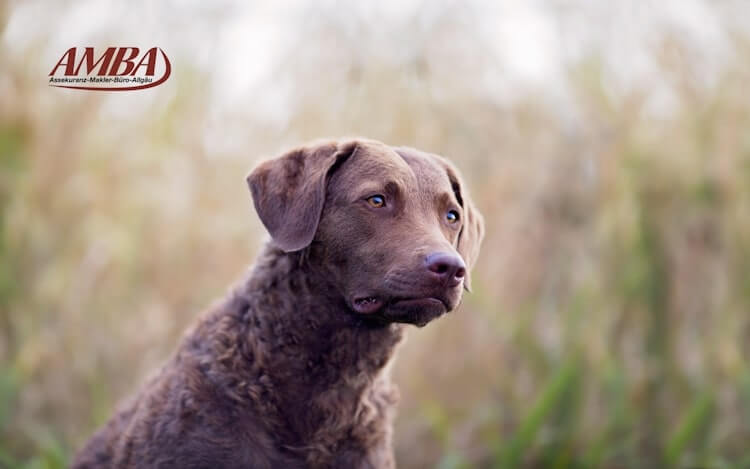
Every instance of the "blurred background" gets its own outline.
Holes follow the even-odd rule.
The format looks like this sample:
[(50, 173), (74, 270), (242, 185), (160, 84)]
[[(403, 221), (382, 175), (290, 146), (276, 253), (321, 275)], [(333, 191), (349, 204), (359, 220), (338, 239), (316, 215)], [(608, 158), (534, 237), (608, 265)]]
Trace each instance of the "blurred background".
[[(543, 467), (558, 468), (750, 468), (750, 2), (734, 1), (595, 2), (562, 0), (524, 2), (387, 0), (383, 2), (77, 1), (0, 1), (0, 468), (61, 468), (117, 403), (168, 357), (188, 324), (243, 274), (266, 237), (252, 206), (243, 176), (258, 161), (313, 138), (359, 135), (443, 154), (454, 161), (469, 181), (471, 194), (486, 218), (487, 233), (474, 277), (474, 289), (457, 312), (421, 330), (411, 330), (393, 372), (403, 394), (394, 438), (399, 468)], [(68, 47), (159, 46), (170, 56), (174, 72), (164, 85), (144, 91), (109, 93), (49, 88), (46, 76)]]

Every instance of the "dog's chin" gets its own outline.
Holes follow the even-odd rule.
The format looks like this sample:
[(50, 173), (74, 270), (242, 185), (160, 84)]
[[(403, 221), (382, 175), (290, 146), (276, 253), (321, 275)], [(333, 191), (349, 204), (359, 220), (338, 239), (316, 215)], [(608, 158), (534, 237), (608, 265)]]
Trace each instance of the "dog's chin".
[(407, 299), (396, 301), (386, 306), (383, 310), (382, 315), (392, 322), (412, 324), (421, 328), (433, 320), (441, 316), (449, 311), (448, 306), (440, 299), (428, 297), (430, 298)]
[(400, 323), (411, 324), (422, 327), (451, 310), (456, 306), (436, 297), (411, 298), (407, 299), (394, 299), (390, 301), (384, 301), (377, 297), (365, 297), (353, 300), (352, 309), (362, 317), (377, 323)]

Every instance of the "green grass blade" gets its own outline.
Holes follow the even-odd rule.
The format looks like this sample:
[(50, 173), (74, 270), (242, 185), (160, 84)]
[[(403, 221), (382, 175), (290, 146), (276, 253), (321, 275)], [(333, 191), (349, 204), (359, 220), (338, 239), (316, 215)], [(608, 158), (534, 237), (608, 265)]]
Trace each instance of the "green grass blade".
[(563, 365), (544, 388), (542, 392), (521, 424), (505, 450), (500, 456), (496, 468), (517, 468), (521, 462), (524, 453), (533, 443), (541, 427), (553, 411), (562, 401), (570, 387), (574, 385), (577, 372), (577, 368), (574, 362), (570, 361)]
[(689, 444), (693, 442), (696, 438), (711, 422), (713, 413), (714, 397), (710, 392), (706, 391), (697, 395), (692, 404), (672, 436), (667, 442), (665, 449), (665, 457), (667, 464), (671, 467), (676, 467)]

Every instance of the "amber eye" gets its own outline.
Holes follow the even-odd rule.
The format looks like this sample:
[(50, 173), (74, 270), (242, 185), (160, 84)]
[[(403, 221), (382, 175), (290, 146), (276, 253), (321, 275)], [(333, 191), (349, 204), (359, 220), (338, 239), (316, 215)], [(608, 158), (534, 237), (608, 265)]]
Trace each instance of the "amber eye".
[(448, 223), (452, 224), (456, 223), (459, 219), (459, 215), (455, 210), (451, 210), (447, 212), (446, 217)]
[(385, 197), (381, 195), (374, 195), (368, 198), (367, 197), (367, 202), (373, 207), (377, 208), (381, 208), (385, 206)]

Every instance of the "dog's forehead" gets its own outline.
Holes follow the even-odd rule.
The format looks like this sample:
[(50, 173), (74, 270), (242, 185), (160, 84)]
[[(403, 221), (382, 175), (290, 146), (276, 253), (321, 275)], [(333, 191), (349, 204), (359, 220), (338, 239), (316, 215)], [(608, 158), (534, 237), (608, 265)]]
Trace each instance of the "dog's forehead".
[(418, 185), (424, 190), (430, 192), (452, 192), (451, 182), (448, 175), (446, 166), (436, 157), (430, 154), (409, 148), (396, 148), (395, 151), (409, 166), (413, 173), (417, 175)]
[(384, 175), (404, 181), (410, 177), (413, 172), (407, 163), (389, 146), (375, 142), (359, 143), (356, 149), (349, 165), (348, 174), (362, 178), (378, 178)]
[(383, 180), (399, 182), (404, 188), (423, 193), (439, 193), (452, 192), (451, 185), (445, 166), (440, 160), (429, 154), (408, 148), (394, 148), (384, 144), (367, 142), (358, 146), (349, 168), (348, 176), (360, 180)]

